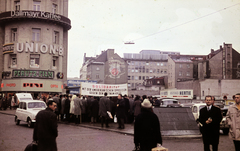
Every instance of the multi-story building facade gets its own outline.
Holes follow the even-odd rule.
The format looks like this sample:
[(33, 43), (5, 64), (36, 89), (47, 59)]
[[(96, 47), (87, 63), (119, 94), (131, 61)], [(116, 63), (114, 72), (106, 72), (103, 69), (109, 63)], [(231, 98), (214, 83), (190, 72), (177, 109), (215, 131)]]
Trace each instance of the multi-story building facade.
[(94, 59), (95, 58), (90, 59), (87, 63), (82, 63), (87, 66), (87, 73), (86, 78), (89, 80), (93, 80), (98, 82), (96, 83), (105, 84), (123, 84), (127, 83), (127, 64), (118, 54), (114, 53), (114, 49), (109, 49), (105, 51), (104, 51), (98, 56)]
[(128, 64), (128, 86), (129, 88), (134, 90), (135, 89), (139, 86), (141, 86), (144, 80), (149, 79), (156, 77), (168, 76), (168, 55), (173, 54), (181, 54), (178, 52), (165, 52), (157, 50), (142, 50), (139, 54), (133, 53), (124, 53), (124, 58), (123, 58)]
[(0, 74), (2, 75), (0, 79), (1, 85), (0, 91), (7, 94), (18, 92), (28, 92), (33, 93), (35, 97), (40, 95), (38, 93), (60, 93), (64, 92), (64, 87), (63, 85), (67, 83), (67, 65), (68, 43), (68, 30), (72, 27), (68, 15), (68, 0), (61, 1), (53, 0), (0, 0), (0, 68)]

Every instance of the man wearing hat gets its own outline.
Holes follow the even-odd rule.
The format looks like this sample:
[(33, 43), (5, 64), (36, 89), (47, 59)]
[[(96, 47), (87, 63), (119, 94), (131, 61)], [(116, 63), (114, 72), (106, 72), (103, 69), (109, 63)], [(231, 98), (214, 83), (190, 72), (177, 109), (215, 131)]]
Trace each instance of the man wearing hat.
[(152, 106), (151, 102), (147, 99), (143, 99), (145, 100), (141, 103), (142, 109), (141, 107), (141, 112), (136, 118), (134, 126), (134, 139), (135, 147), (138, 148), (140, 147), (140, 151), (152, 151), (150, 150), (158, 145), (156, 144), (162, 144), (162, 139), (160, 129), (160, 125), (159, 120), (157, 116), (152, 110)]

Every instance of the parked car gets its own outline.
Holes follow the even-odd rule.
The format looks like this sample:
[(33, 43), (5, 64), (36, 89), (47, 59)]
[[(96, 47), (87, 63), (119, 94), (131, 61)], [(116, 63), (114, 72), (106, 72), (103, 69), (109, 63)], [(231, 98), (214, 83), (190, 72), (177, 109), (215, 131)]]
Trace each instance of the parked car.
[(192, 106), (195, 104), (191, 103), (181, 103), (180, 105), (181, 107), (185, 107), (192, 108)]
[(161, 99), (160, 102), (160, 107), (166, 107), (170, 104), (179, 104), (179, 101), (175, 99)]
[(228, 134), (229, 132), (229, 125), (227, 123), (226, 119), (226, 115), (228, 111), (228, 107), (230, 106), (226, 105), (222, 108), (221, 109), (223, 117), (223, 118), (220, 124), (220, 128), (223, 132), (223, 134)]
[(16, 125), (19, 125), (20, 121), (28, 122), (27, 123), (28, 127), (33, 127), (34, 123), (36, 122), (35, 118), (37, 114), (40, 110), (44, 110), (47, 106), (46, 106), (45, 102), (38, 100), (33, 100), (31, 97), (31, 95), (25, 95), (26, 99), (24, 99), (24, 95), (18, 95), (22, 97), (17, 99), (19, 100), (19, 105), (17, 109), (16, 110), (15, 117), (15, 121)]
[(207, 103), (197, 103), (193, 105), (192, 106), (192, 112), (194, 117), (197, 122), (198, 122), (199, 118), (200, 110), (207, 105), (205, 104)]

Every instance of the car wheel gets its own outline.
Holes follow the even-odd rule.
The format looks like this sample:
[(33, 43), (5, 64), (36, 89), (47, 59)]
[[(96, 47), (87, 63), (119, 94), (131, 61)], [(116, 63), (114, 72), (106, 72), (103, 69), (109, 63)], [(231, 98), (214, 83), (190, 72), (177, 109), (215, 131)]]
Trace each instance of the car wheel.
[(27, 123), (29, 128), (33, 127), (33, 124), (30, 118), (28, 118)]
[(229, 129), (227, 127), (226, 129), (222, 129), (224, 135), (227, 135), (229, 133)]
[(20, 121), (20, 119), (19, 121), (16, 115), (15, 117), (15, 124), (18, 125), (19, 125)]

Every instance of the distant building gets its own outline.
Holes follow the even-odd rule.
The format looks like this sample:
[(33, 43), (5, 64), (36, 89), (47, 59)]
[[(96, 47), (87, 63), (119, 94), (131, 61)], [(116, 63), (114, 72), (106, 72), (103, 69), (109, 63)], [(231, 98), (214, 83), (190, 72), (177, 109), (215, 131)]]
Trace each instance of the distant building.
[(128, 85), (129, 89), (135, 90), (138, 87), (142, 85), (144, 80), (150, 79), (154, 77), (158, 77), (167, 76), (168, 72), (168, 55), (173, 54), (178, 55), (181, 53), (177, 52), (165, 52), (157, 50), (143, 50), (139, 52), (141, 53), (124, 53), (124, 58), (123, 58), (128, 64)]
[[(86, 79), (89, 80), (93, 80), (98, 82), (96, 83), (105, 84), (122, 84), (127, 83), (127, 64), (118, 54), (114, 53), (114, 49), (109, 49), (107, 50), (102, 52), (100, 55), (95, 58), (91, 58), (87, 59), (85, 56), (85, 61), (82, 66), (86, 66)], [(84, 74), (81, 73), (81, 80)]]

